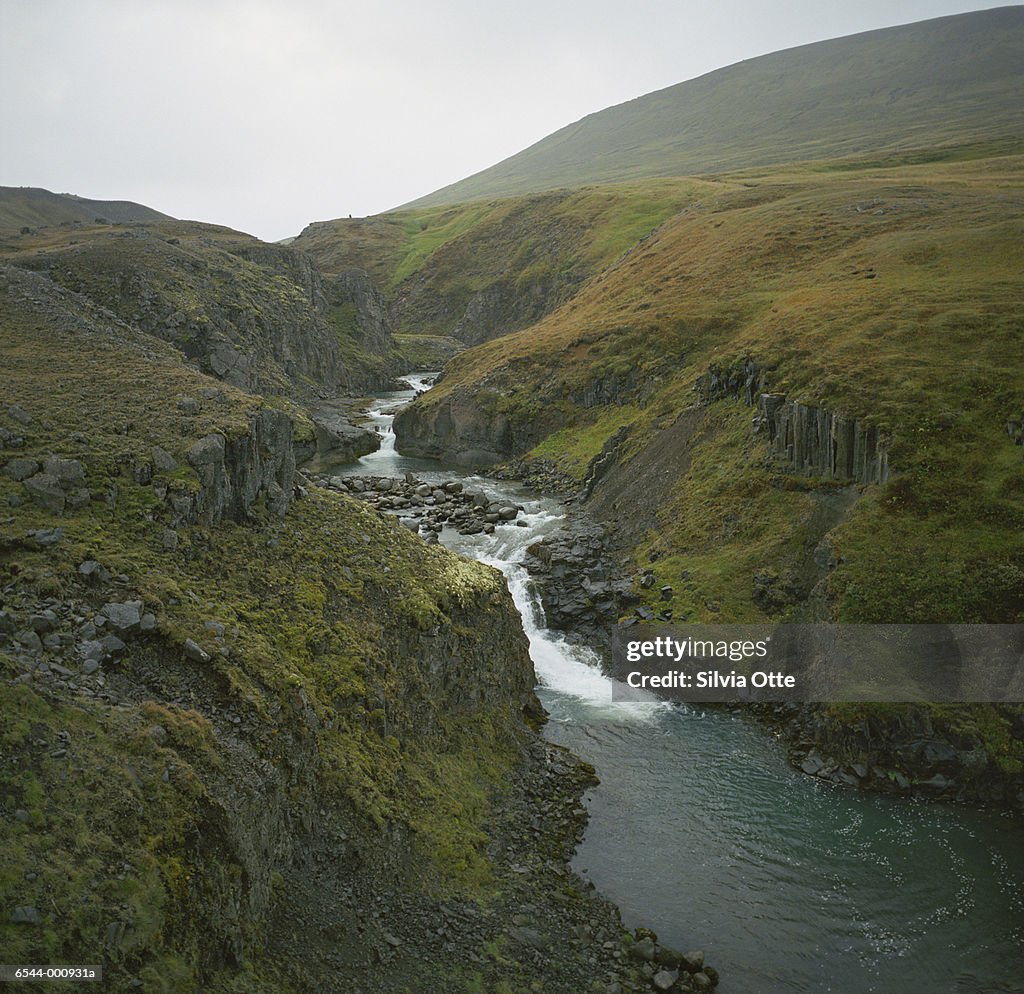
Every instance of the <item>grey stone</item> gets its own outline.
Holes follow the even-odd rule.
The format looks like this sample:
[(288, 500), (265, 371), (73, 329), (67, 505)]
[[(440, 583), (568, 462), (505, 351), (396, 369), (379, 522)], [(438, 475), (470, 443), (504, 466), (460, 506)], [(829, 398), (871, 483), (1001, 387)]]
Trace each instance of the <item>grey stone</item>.
[(77, 488), (67, 496), (67, 508), (74, 510), (78, 510), (87, 506), (91, 499), (91, 492), (86, 488)]
[(196, 399), (186, 395), (179, 395), (176, 400), (178, 409), (184, 414), (189, 415), (195, 415), (199, 413), (201, 409), (201, 405)]
[(154, 614), (150, 612), (145, 612), (140, 619), (140, 631), (147, 632), (153, 631), (156, 628), (157, 620)]
[(9, 460), (4, 467), (4, 472), (8, 477), (17, 482), (20, 482), (39, 472), (41, 468), (39, 463), (33, 459), (20, 457)]
[(38, 544), (45, 546), (55, 545), (61, 541), (64, 537), (64, 532), (62, 528), (56, 527), (57, 528), (41, 529), (36, 531), (33, 536)]
[(105, 946), (111, 950), (119, 946), (123, 940), (127, 932), (127, 924), (123, 921), (116, 921), (108, 924), (105, 936)]
[(197, 643), (191, 639), (186, 639), (184, 646), (184, 650), (185, 654), (188, 658), (198, 662), (205, 663), (209, 662), (211, 658), (209, 654)]
[(0, 610), (0, 634), (11, 634), (16, 630), (17, 624), (16, 620), (12, 614), (5, 610)]
[(66, 459), (56, 456), (50, 456), (44, 463), (43, 472), (55, 477), (64, 489), (84, 486), (86, 482), (85, 472), (81, 462), (76, 459)]
[(169, 551), (173, 551), (177, 549), (179, 542), (179, 537), (176, 531), (171, 528), (165, 528), (162, 534), (161, 543), (164, 550)]
[(78, 572), (90, 582), (104, 582), (110, 579), (110, 574), (100, 563), (94, 560), (87, 560), (78, 565)]
[(36, 614), (31, 616), (29, 623), (31, 628), (41, 635), (53, 631), (57, 624), (58, 619), (56, 613), (51, 609), (46, 609)]
[(223, 435), (216, 433), (211, 433), (198, 441), (191, 447), (187, 455), (187, 459), (192, 466), (197, 468), (208, 465), (218, 464), (223, 462), (225, 451), (225, 439)]
[(35, 631), (29, 629), (18, 633), (16, 636), (16, 640), (22, 647), (31, 652), (37, 653), (42, 651), (42, 642), (39, 636)]
[(634, 959), (645, 962), (652, 962), (655, 960), (656, 950), (654, 941), (649, 938), (642, 938), (635, 942), (630, 949), (630, 956)]
[(82, 674), (86, 675), (90, 675), (98, 670), (101, 664), (94, 658), (87, 658), (83, 663), (81, 669)]
[(20, 808), (15, 811), (14, 816), (15, 820), (26, 825), (30, 820), (29, 812), (25, 809)]
[(815, 755), (811, 754), (801, 762), (800, 767), (802, 771), (811, 776), (815, 776), (823, 770), (825, 765), (821, 759)]
[(652, 983), (655, 988), (660, 991), (667, 991), (671, 989), (677, 980), (677, 975), (664, 969), (655, 974), (652, 979)]
[(121, 639), (114, 635), (108, 635), (100, 640), (100, 644), (106, 654), (113, 655), (125, 651), (126, 645)]
[(712, 989), (714, 985), (711, 979), (703, 972), (698, 972), (693, 974), (691, 981), (694, 990), (699, 991), (708, 991)]
[(682, 956), (681, 962), (688, 972), (696, 973), (702, 970), (704, 963), (704, 953), (700, 950), (685, 952)]
[(57, 477), (49, 473), (41, 472), (25, 480), (23, 484), (33, 502), (38, 506), (47, 511), (58, 514), (63, 513), (66, 502), (66, 496)]
[(8, 406), (8, 414), (16, 421), (23, 425), (27, 425), (33, 422), (32, 416), (17, 404), (12, 404)]
[(113, 627), (121, 631), (128, 631), (138, 628), (141, 621), (143, 602), (139, 601), (130, 601), (121, 603), (115, 602), (108, 603), (103, 606), (102, 613), (110, 622)]
[(99, 640), (89, 639), (78, 644), (77, 651), (80, 657), (86, 661), (91, 660), (98, 661), (103, 659), (105, 655), (105, 651), (102, 644)]
[(509, 931), (509, 936), (518, 943), (540, 950), (547, 948), (549, 944), (548, 939), (535, 929), (524, 926), (513, 926)]
[(42, 917), (38, 909), (33, 906), (16, 906), (11, 915), (11, 921), (15, 924), (41, 925), (43, 921)]

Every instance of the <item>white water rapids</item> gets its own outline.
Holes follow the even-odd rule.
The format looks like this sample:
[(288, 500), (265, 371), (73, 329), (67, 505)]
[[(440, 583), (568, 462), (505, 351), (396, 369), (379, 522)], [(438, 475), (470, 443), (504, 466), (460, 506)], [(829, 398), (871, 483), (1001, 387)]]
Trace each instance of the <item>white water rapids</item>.
[[(396, 454), (391, 426), (394, 411), (412, 398), (413, 390), (381, 397), (371, 414), (384, 442), (379, 451), (331, 473), (402, 476), (408, 470), (429, 483), (461, 478), (467, 488), (524, 506), (525, 527), (500, 524), (493, 535), (461, 536), (447, 528), (440, 538), (447, 547), (502, 569), (520, 611), (539, 682), (538, 692), (551, 717), (546, 734), (594, 765), (603, 783), (586, 796), (592, 819), (575, 863), (620, 908), (627, 924), (650, 926), (668, 944), (684, 949), (703, 948), (722, 974), (721, 994), (1013, 994), (1024, 991), (1024, 832), (1018, 820), (996, 813), (868, 795), (812, 780), (791, 769), (781, 748), (764, 729), (733, 715), (687, 707), (611, 702), (611, 680), (601, 672), (595, 655), (549, 630), (523, 564), (528, 546), (559, 528), (563, 513), (558, 502), (528, 494), (517, 486)], [(420, 390), (430, 377), (407, 377)]]

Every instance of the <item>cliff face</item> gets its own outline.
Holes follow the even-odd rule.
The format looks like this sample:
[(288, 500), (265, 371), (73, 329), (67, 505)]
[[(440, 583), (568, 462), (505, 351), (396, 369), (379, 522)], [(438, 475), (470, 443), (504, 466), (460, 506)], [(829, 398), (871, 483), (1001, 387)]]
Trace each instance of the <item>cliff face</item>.
[(800, 473), (831, 480), (852, 480), (863, 484), (887, 482), (889, 475), (888, 454), (879, 431), (862, 420), (817, 406), (790, 400), (784, 395), (768, 391), (770, 371), (749, 358), (730, 369), (715, 364), (698, 380), (697, 390), (705, 404), (726, 397), (738, 398), (758, 410), (753, 422), (755, 432), (766, 432), (770, 453), (780, 463)]
[(209, 225), (170, 221), (156, 224), (47, 230), (12, 240), (0, 250), (12, 263), (42, 273), (63, 287), (87, 296), (141, 331), (170, 343), (205, 373), (240, 389), (307, 399), (335, 395), (339, 390), (383, 388), (397, 370), (391, 333), (382, 302), (357, 272), (326, 280), (309, 257), (291, 248), (265, 244), (247, 236)]
[(429, 417), (422, 417), (418, 411), (408, 407), (397, 414), (394, 423), (397, 450), (403, 454), (438, 459), (468, 466), (488, 466), (504, 460), (512, 452), (512, 432), (508, 419), (500, 414), (489, 414), (482, 412), (472, 404), (465, 404), (454, 398), (433, 411)]
[(237, 438), (228, 440), (221, 434), (210, 434), (196, 442), (188, 451), (186, 458), (199, 477), (200, 488), (193, 501), (191, 510), (180, 515), (181, 522), (190, 524), (197, 518), (214, 525), (225, 518), (244, 522), (260, 495), (265, 497), (268, 508), (278, 516), (284, 516), (290, 503), (295, 469), (295, 458), (292, 446), (292, 420), (282, 412), (263, 409), (251, 419), (249, 431)]
[[(0, 775), (1, 834), (9, 869), (1, 893), (0, 935), (8, 952), (20, 960), (104, 962), (106, 989), (120, 993), (157, 979), (172, 990), (350, 990), (353, 976), (374, 990), (391, 983), (380, 963), (397, 920), (411, 931), (436, 914), (431, 895), (442, 890), (453, 900), (485, 893), (494, 872), (487, 826), (493, 800), (506, 776), (527, 761), (527, 718), (539, 717), (525, 635), (500, 574), (423, 543), (389, 519), (340, 496), (295, 487), (292, 417), (185, 366), (176, 350), (38, 274), (13, 268), (0, 272), (0, 347), (8, 358), (0, 429), (0, 500), (8, 510), (0, 530), (0, 722), (8, 761)], [(300, 937), (281, 939), (299, 918), (308, 924)], [(386, 905), (395, 913), (379, 922), (365, 911)]]

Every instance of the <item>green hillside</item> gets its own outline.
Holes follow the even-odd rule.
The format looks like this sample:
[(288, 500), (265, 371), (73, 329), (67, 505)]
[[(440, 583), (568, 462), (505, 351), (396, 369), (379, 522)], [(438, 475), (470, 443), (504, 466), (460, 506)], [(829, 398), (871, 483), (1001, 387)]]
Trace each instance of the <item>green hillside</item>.
[[(396, 420), (400, 451), (466, 461), (518, 459), (549, 464), (580, 486), (603, 463), (587, 505), (614, 524), (639, 563), (654, 562), (658, 583), (673, 584), (676, 618), (752, 620), (813, 608), (818, 616), (853, 621), (1010, 621), (1024, 613), (1024, 546), (1020, 543), (1024, 462), (1007, 426), (1019, 423), (1024, 401), (1019, 372), (1024, 333), (1023, 184), (1021, 156), (857, 170), (788, 167), (726, 176), (544, 318), (530, 327), (468, 350), (450, 364), (443, 381)], [(742, 390), (747, 362), (765, 371), (753, 389), (857, 421), (862, 431), (878, 431), (890, 462), (888, 482), (842, 479), (845, 474), (803, 469), (771, 454), (767, 429), (755, 430)], [(787, 599), (765, 599), (754, 580), (757, 575), (789, 578)], [(834, 563), (827, 571), (812, 561), (815, 547)], [(723, 386), (708, 387), (711, 372)]]
[(458, 205), (405, 210), (363, 219), (340, 219), (309, 224), (292, 246), (312, 256), (323, 273), (336, 274), (355, 266), (367, 272), (390, 302), (392, 317), (403, 333), (452, 336), (470, 345), (528, 326), (571, 297), (592, 276), (613, 263), (641, 239), (688, 204), (715, 191), (717, 183), (686, 178), (636, 182)]
[(0, 230), (50, 226), (80, 222), (90, 224), (100, 220), (113, 223), (148, 222), (172, 220), (169, 216), (153, 209), (130, 201), (114, 201), (94, 200), (69, 194), (58, 194), (41, 188), (21, 187), (0, 187)]
[(958, 15), (812, 44), (748, 60), (601, 111), (569, 125), (498, 164), (413, 202), (410, 206), (430, 206), (647, 177), (709, 173), (790, 161), (833, 158), (883, 150), (900, 154), (919, 149), (1007, 140), (1019, 141), (1024, 130), (1024, 9), (1019, 6)]

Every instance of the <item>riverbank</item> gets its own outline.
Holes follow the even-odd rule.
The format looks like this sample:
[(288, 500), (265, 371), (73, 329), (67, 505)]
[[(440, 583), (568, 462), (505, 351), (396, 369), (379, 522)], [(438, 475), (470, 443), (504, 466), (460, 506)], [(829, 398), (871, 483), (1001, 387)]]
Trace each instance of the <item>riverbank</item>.
[[(724, 712), (654, 705), (611, 705), (611, 682), (602, 673), (590, 638), (551, 629), (550, 601), (528, 568), (542, 567), (560, 575), (554, 589), (570, 623), (574, 616), (573, 602), (599, 603), (582, 586), (603, 582), (589, 571), (606, 567), (612, 579), (625, 576), (638, 600), (623, 613), (647, 606), (664, 611), (654, 573), (631, 569), (606, 533), (591, 533), (584, 507), (539, 495), (506, 480), (396, 454), (388, 415), (380, 422), (383, 448), (357, 463), (337, 468), (339, 486), (363, 488), (371, 501), (399, 496), (411, 507), (383, 510), (408, 514), (411, 525), (438, 515), (450, 482), (494, 504), (520, 507), (520, 523), (485, 522), (493, 527), (466, 535), (454, 526), (436, 533), (442, 544), (502, 569), (521, 614), (539, 682), (538, 695), (551, 717), (545, 727), (545, 737), (572, 750), (596, 768), (601, 783), (586, 790), (585, 805), (591, 815), (571, 867), (620, 908), (626, 926), (653, 928), (670, 948), (702, 947), (722, 971), (722, 991), (745, 994), (826, 989), (842, 994), (911, 990), (922, 977), (935, 990), (980, 979), (1005, 986), (1022, 971), (1014, 912), (1024, 894), (1024, 879), (1016, 867), (1021, 844), (1019, 824), (990, 813), (879, 796), (815, 779), (793, 769), (781, 744), (763, 725)], [(429, 488), (420, 505), (371, 481), (388, 476)], [(954, 954), (964, 942), (976, 951), (970, 969)]]

